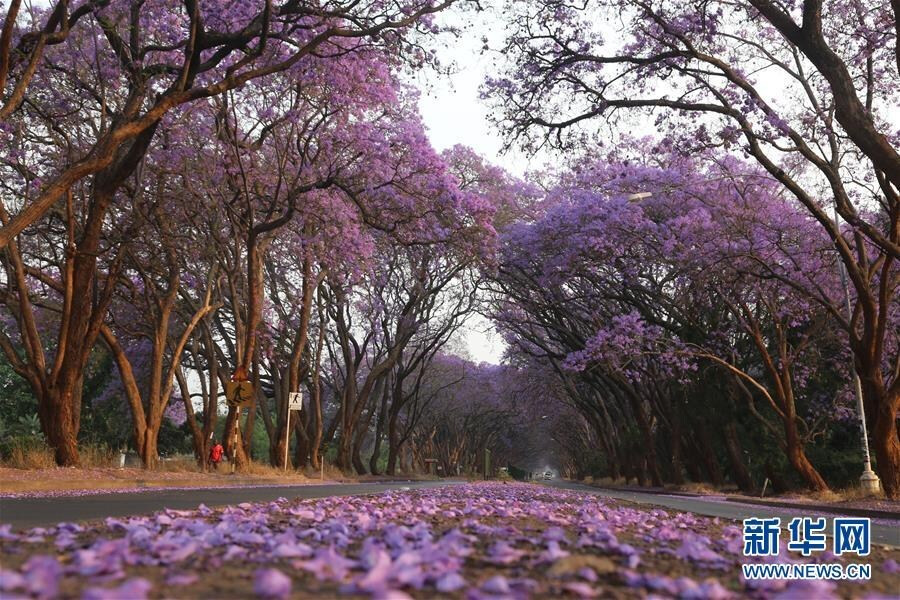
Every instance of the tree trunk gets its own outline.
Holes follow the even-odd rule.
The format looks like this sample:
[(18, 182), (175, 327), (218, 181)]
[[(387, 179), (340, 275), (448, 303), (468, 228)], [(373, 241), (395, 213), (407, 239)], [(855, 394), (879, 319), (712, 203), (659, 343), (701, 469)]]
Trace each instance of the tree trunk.
[(202, 328), (204, 349), (208, 368), (208, 389), (205, 380), (201, 379), (201, 387), (203, 391), (203, 445), (201, 459), (204, 471), (209, 469), (209, 451), (219, 415), (218, 413), (219, 368), (211, 330), (207, 323), (204, 319)]
[[(274, 429), (274, 438), (270, 444), (270, 455), (269, 457), (271, 466), (282, 469), (285, 469), (286, 445), (289, 445), (289, 438), (291, 434), (286, 428), (286, 421), (279, 421)], [(296, 418), (296, 411), (292, 415), (292, 419)]]
[[(319, 380), (319, 365), (317, 360), (316, 368), (314, 375), (310, 401), (314, 426), (310, 444), (310, 457), (313, 468), (320, 469), (322, 465), (319, 461), (324, 461), (324, 457), (321, 456), (321, 446), (324, 430), (324, 418), (321, 399), (321, 388)], [(317, 355), (321, 353), (321, 335), (320, 337), (319, 352)]]
[(638, 482), (639, 486), (646, 487), (647, 482), (646, 473), (646, 456), (637, 456), (636, 459), (636, 475)]
[(698, 482), (702, 482), (704, 479), (702, 473), (699, 468), (697, 459), (696, 461), (694, 456), (689, 459), (690, 460), (685, 461), (685, 468), (691, 481)]
[(634, 477), (633, 472), (631, 455), (628, 451), (622, 452), (620, 451), (619, 455), (623, 457), (621, 464), (622, 478), (623, 476), (625, 485), (628, 486)]
[[(634, 391), (627, 387), (623, 387), (625, 394), (629, 399), (643, 439), (643, 446), (644, 460), (641, 464), (645, 465), (650, 475), (653, 486), (660, 487), (663, 485), (656, 452), (655, 441), (649, 418), (644, 408), (643, 402), (639, 396)], [(642, 481), (641, 486), (645, 485)]]
[(357, 425), (357, 429), (353, 439), (351, 454), (351, 459), (353, 467), (359, 475), (363, 475), (367, 474), (365, 466), (361, 458), (361, 450), (369, 428), (375, 408), (373, 406), (369, 411), (364, 421)]
[(197, 422), (193, 404), (191, 400), (189, 387), (183, 371), (180, 367), (176, 372), (176, 376), (186, 413), (186, 421), (191, 431), (192, 444), (196, 459), (202, 471), (206, 471), (206, 457), (208, 452), (204, 440), (204, 435)]
[(782, 493), (790, 489), (781, 472), (777, 470), (771, 461), (767, 460), (764, 466), (764, 469), (766, 476), (770, 481), (772, 485), (772, 490), (778, 493)]
[(677, 415), (672, 415), (672, 426), (669, 432), (669, 437), (671, 457), (671, 479), (674, 484), (680, 485), (684, 484), (683, 463), (681, 455), (681, 425), (680, 420)]
[(731, 475), (739, 489), (746, 493), (755, 493), (755, 487), (748, 469), (744, 461), (736, 426), (733, 420), (729, 420), (725, 425), (723, 433), (726, 448), (731, 466)]
[(696, 433), (700, 450), (700, 455), (710, 480), (715, 486), (719, 487), (724, 484), (724, 476), (718, 461), (709, 436), (709, 425), (706, 423), (701, 423)]
[(409, 448), (402, 444), (397, 450), (398, 461), (398, 465), (400, 472), (405, 473), (409, 473), (409, 461), (408, 456), (409, 452)]
[(309, 443), (309, 438), (306, 433), (305, 428), (299, 419), (299, 415), (296, 415), (297, 419), (296, 425), (292, 425), (295, 434), (296, 446), (294, 456), (294, 469), (304, 469), (309, 463), (309, 456), (310, 452)]
[(336, 460), (336, 465), (338, 469), (348, 473), (352, 465), (351, 455), (352, 445), (352, 440), (351, 436), (343, 431), (342, 430), (338, 442), (338, 448)]
[(159, 463), (158, 448), (158, 437), (159, 427), (151, 428), (149, 425), (143, 437), (143, 443), (139, 451), (144, 468), (150, 470), (157, 468)]
[(397, 463), (401, 449), (397, 424), (398, 414), (392, 408), (388, 420), (388, 457), (386, 473), (391, 476), (396, 475)]
[(886, 496), (892, 500), (900, 499), (900, 441), (898, 441), (898, 434), (896, 416), (900, 407), (900, 386), (895, 382), (893, 386), (896, 390), (888, 393), (887, 397), (878, 403), (878, 411), (874, 418), (875, 424), (872, 433), (875, 456), (877, 461), (876, 466)]
[(796, 425), (791, 421), (785, 420), (785, 445), (786, 454), (790, 464), (801, 477), (809, 489), (815, 491), (827, 491), (829, 488), (827, 484), (812, 464), (811, 464), (806, 455), (796, 429)]
[(361, 458), (361, 441), (364, 436), (359, 438), (360, 441), (354, 443), (351, 456), (352, 464), (358, 475), (366, 475), (367, 473), (365, 466)]
[[(240, 410), (230, 407), (225, 421), (223, 446), (228, 457), (233, 463), (236, 470), (243, 470), (247, 468), (249, 464), (249, 458), (244, 451), (244, 444), (238, 432), (239, 428)], [(238, 433), (237, 443), (235, 443), (235, 434)]]
[(369, 464), (371, 474), (378, 475), (378, 460), (380, 456), (381, 444), (383, 435), (387, 409), (388, 399), (391, 392), (391, 387), (386, 385), (382, 395), (376, 422), (376, 428), (373, 449)]
[(81, 386), (79, 377), (78, 385), (66, 390), (48, 393), (39, 406), (43, 408), (39, 413), (41, 417), (41, 424), (49, 446), (53, 449), (56, 462), (58, 466), (79, 466), (80, 462), (77, 441), (80, 422)]

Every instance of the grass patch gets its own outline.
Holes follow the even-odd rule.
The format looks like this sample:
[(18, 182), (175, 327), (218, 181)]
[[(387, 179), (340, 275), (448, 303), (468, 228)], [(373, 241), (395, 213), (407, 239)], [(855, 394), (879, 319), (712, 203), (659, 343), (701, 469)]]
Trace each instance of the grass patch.
[(13, 441), (8, 450), (8, 454), (2, 462), (2, 465), (11, 468), (29, 470), (54, 468), (56, 464), (53, 450), (46, 445), (43, 441), (26, 438), (21, 438)]

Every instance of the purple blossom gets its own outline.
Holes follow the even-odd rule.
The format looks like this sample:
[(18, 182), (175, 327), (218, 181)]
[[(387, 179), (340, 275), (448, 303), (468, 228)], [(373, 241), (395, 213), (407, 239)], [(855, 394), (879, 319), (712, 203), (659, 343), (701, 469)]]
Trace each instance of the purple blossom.
[(117, 587), (110, 588), (90, 587), (85, 590), (82, 596), (82, 600), (145, 600), (153, 585), (147, 580), (143, 578), (134, 578), (128, 580)]
[(279, 570), (272, 568), (257, 570), (254, 575), (254, 583), (253, 585), (254, 593), (263, 598), (271, 598), (275, 599), (286, 598), (291, 594), (292, 584), (291, 578), (286, 575)]

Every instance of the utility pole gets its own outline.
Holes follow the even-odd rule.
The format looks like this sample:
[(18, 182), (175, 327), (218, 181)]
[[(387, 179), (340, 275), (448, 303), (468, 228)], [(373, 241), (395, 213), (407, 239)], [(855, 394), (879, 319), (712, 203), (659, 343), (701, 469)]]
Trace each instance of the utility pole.
[[(864, 470), (860, 478), (860, 485), (863, 491), (870, 494), (876, 494), (880, 489), (880, 480), (876, 473), (872, 470), (865, 415), (861, 382), (855, 366), (855, 361), (851, 352), (850, 367), (854, 385), (858, 416), (860, 420), (861, 442), (864, 455)], [(849, 324), (852, 319), (852, 310), (850, 292), (845, 267), (839, 255), (838, 258), (838, 268), (842, 287), (844, 295), (845, 307)], [(836, 203), (833, 208), (835, 225), (840, 236), (840, 230)]]

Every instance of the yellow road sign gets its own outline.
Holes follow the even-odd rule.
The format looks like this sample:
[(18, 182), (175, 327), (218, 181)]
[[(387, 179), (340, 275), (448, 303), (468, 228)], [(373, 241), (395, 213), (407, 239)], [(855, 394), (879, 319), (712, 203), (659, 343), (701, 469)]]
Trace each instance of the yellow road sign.
[(241, 407), (249, 403), (254, 398), (254, 389), (252, 383), (248, 381), (230, 381), (225, 383), (225, 393), (227, 402), (232, 406)]

